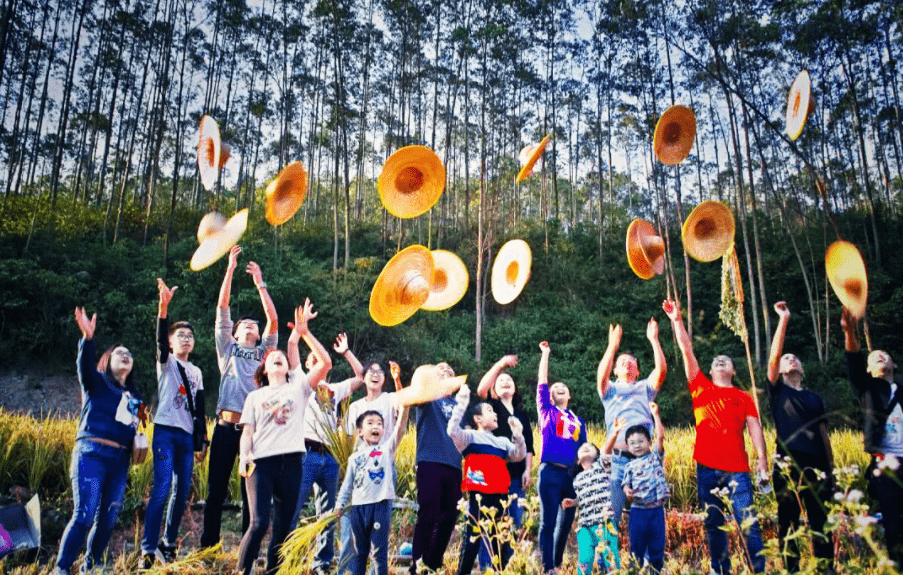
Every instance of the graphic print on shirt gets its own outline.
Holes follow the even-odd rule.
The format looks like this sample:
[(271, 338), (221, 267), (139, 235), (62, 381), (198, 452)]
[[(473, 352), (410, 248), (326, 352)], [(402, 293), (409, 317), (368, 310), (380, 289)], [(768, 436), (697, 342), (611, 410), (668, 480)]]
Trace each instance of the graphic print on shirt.
[(264, 402), (261, 406), (262, 410), (267, 413), (266, 423), (272, 421), (279, 425), (285, 425), (290, 417), (295, 403), (290, 398), (283, 401), (277, 398)]
[(484, 473), (482, 470), (468, 469), (466, 474), (467, 482), (471, 484), (478, 485), (486, 486), (488, 485), (486, 481)]
[(556, 427), (556, 436), (563, 439), (576, 441), (579, 440), (581, 430), (581, 425), (579, 420), (568, 412), (567, 412), (558, 408), (560, 415)]
[(230, 355), (238, 359), (252, 360), (256, 362), (262, 362), (265, 350), (260, 347), (250, 348), (245, 348), (235, 343), (230, 351)]
[(452, 415), (456, 402), (448, 398), (444, 398), (440, 403), (441, 408), (444, 416), (446, 420), (450, 419)]
[(132, 396), (130, 392), (126, 391), (122, 394), (116, 413), (115, 420), (120, 423), (137, 429), (139, 420), (138, 415), (141, 402), (140, 400)]
[[(367, 469), (369, 478), (374, 484), (379, 485), (381, 484), (385, 477), (385, 469), (381, 467), (379, 459), (383, 452), (378, 450), (373, 450), (369, 455), (368, 469)], [(374, 469), (370, 469), (371, 466)]]

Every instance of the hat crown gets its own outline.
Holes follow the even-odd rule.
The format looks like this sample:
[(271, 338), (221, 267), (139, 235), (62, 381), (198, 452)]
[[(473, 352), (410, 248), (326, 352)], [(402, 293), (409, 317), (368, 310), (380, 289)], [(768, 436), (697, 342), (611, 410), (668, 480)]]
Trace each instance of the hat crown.
[(430, 285), (426, 278), (416, 270), (409, 270), (404, 275), (401, 280), (400, 302), (406, 305), (421, 305), (429, 297)]
[(395, 180), (395, 185), (397, 190), (404, 194), (414, 193), (418, 191), (423, 187), (424, 181), (424, 175), (421, 170), (414, 166), (409, 166), (400, 170)]
[(516, 285), (518, 279), (520, 266), (516, 260), (509, 263), (505, 271), (505, 279), (508, 284), (512, 286)]
[(227, 220), (223, 215), (217, 212), (210, 212), (203, 217), (199, 225), (197, 235), (198, 241), (201, 242), (206, 238), (220, 231), (225, 227)]

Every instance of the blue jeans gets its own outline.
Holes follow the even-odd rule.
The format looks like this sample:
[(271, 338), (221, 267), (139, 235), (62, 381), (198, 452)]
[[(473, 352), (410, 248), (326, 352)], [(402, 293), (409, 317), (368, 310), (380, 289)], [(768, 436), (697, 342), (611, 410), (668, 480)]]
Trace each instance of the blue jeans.
[(372, 546), (374, 555), (374, 561), (377, 575), (388, 575), (388, 555), (389, 535), (391, 523), (392, 500), (384, 500), (376, 503), (360, 505), (353, 505), (348, 512), (354, 539), (356, 562), (354, 570), (354, 575), (365, 575), (368, 557)]
[[(315, 484), (320, 487), (321, 493), (315, 503), (317, 516), (333, 511), (336, 500), (340, 468), (334, 457), (328, 453), (324, 454), (314, 451), (308, 451), (305, 456), (300, 490), (297, 508), (291, 526), (296, 526), (306, 502)], [(313, 568), (329, 568), (334, 558), (334, 535), (335, 529), (333, 524), (317, 536), (317, 554), (313, 564)]]
[(194, 448), (192, 434), (176, 427), (157, 425), (154, 430), (152, 455), (153, 459), (153, 486), (146, 510), (142, 550), (144, 554), (153, 554), (157, 547), (163, 515), (164, 503), (169, 495), (164, 542), (168, 545), (174, 545), (177, 541), (179, 527), (184, 514), (191, 487), (194, 462)]
[(340, 520), (340, 556), (338, 564), (339, 569), (337, 574), (344, 575), (347, 573), (355, 573), (356, 565), (356, 559), (353, 535), (351, 525), (350, 514), (346, 512), (342, 516)]
[[(522, 482), (522, 476), (514, 477), (512, 475), (509, 490), (509, 495), (517, 495), (517, 499), (509, 499), (507, 514), (512, 518), (514, 527), (521, 527), (523, 522), (523, 509), (520, 502), (525, 498), (525, 492)], [(480, 568), (484, 571), (492, 566), (490, 553), (485, 541), (484, 541), (480, 548), (479, 555), (479, 562)], [(507, 563), (514, 551), (508, 548), (508, 557), (504, 558)]]
[(130, 450), (113, 447), (84, 439), (76, 441), (71, 458), (70, 472), (73, 496), (73, 515), (62, 536), (56, 566), (63, 571), (69, 571), (88, 535), (88, 547), (84, 567), (88, 569), (101, 562), (122, 506), (131, 455)]
[[(728, 536), (721, 528), (725, 522), (725, 510), (722, 498), (711, 493), (715, 489), (727, 489), (733, 515), (739, 526), (749, 517), (755, 517), (755, 510), (753, 506), (753, 492), (749, 472), (732, 472), (716, 470), (697, 463), (697, 476), (698, 498), (706, 513), (705, 524), (713, 572), (722, 575), (730, 574), (731, 565), (728, 547)], [(753, 521), (747, 532), (741, 534), (745, 540), (754, 573), (765, 572), (765, 556), (760, 553), (763, 549), (758, 522)]]
[(623, 490), (622, 483), (625, 468), (627, 464), (631, 459), (623, 456), (612, 454), (611, 459), (611, 472), (610, 476), (611, 484), (611, 498), (613, 514), (613, 521), (616, 529), (620, 529), (623, 512), (626, 505), (626, 497)]
[(654, 573), (660, 573), (664, 565), (664, 555), (666, 540), (666, 533), (664, 507), (644, 508), (632, 506), (629, 517), (629, 531), (630, 547), (633, 558), (637, 566), (642, 566), (644, 558), (648, 554), (649, 564), (652, 568)]
[(540, 512), (541, 518), (539, 532), (539, 539), (542, 556), (543, 572), (561, 566), (565, 547), (575, 517), (576, 509), (572, 507), (565, 510), (561, 510), (561, 503), (563, 499), (576, 497), (573, 486), (573, 482), (568, 469), (547, 463), (542, 463), (539, 469), (538, 489), (540, 500)]

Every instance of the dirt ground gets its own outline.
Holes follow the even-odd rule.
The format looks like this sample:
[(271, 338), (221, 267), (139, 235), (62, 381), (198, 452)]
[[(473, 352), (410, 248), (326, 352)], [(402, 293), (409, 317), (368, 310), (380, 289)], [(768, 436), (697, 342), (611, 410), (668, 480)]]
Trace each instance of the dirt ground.
[(38, 370), (13, 370), (0, 373), (0, 406), (8, 411), (23, 412), (36, 416), (52, 415), (62, 417), (77, 417), (81, 406), (80, 391), (75, 375), (55, 374), (42, 373)]

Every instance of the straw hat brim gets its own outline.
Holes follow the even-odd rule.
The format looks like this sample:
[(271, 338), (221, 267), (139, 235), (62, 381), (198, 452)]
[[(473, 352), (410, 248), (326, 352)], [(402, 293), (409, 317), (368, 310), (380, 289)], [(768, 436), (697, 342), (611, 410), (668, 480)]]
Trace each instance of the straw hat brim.
[(546, 135), (539, 143), (530, 155), (525, 164), (520, 168), (516, 181), (518, 184), (531, 175), (534, 167), (544, 151), (550, 140), (550, 135)]
[(734, 240), (735, 223), (733, 215), (729, 207), (722, 202), (714, 201), (706, 201), (699, 204), (687, 218), (682, 228), (682, 242), (688, 255), (700, 262), (709, 262), (714, 261), (723, 256)]
[(515, 300), (524, 288), (529, 279), (532, 261), (532, 253), (528, 244), (524, 240), (516, 239), (508, 242), (502, 246), (494, 262), (491, 277), (491, 287), (494, 299), (500, 304), (505, 305)]
[(434, 266), (429, 297), (420, 309), (431, 311), (438, 311), (450, 308), (456, 304), (463, 298), (467, 291), (469, 283), (469, 274), (465, 264), (455, 253), (444, 250), (432, 250)]
[(811, 88), (811, 80), (807, 70), (803, 70), (798, 74), (791, 87), (788, 97), (785, 125), (788, 137), (792, 140), (798, 139), (802, 132), (810, 110)]
[(829, 281), (835, 293), (842, 304), (855, 318), (861, 318), (865, 315), (868, 292), (868, 280), (865, 265), (859, 250), (851, 243), (843, 241), (837, 241), (830, 246), (826, 252), (825, 260), (826, 272)]
[[(429, 297), (429, 288), (434, 266), (431, 251), (424, 246), (413, 245), (396, 254), (386, 265), (377, 279), (371, 292), (369, 307), (371, 317), (378, 325), (391, 326), (400, 324), (415, 314)], [(412, 282), (418, 282), (410, 293), (405, 290)]]
[(696, 122), (694, 112), (689, 108), (682, 105), (674, 105), (667, 109), (657, 122), (654, 134), (653, 146), (656, 157), (665, 165), (676, 165), (682, 162), (689, 154), (693, 147), (696, 131)]
[(291, 219), (301, 206), (306, 198), (308, 177), (301, 161), (287, 165), (271, 183), (266, 187), (266, 217), (269, 223), (275, 226), (281, 225)]
[(209, 235), (201, 241), (190, 262), (190, 266), (193, 271), (199, 271), (211, 265), (231, 250), (233, 246), (237, 244), (247, 227), (249, 209), (242, 209), (230, 218), (223, 228)]
[(377, 191), (384, 206), (388, 212), (400, 218), (411, 218), (421, 215), (430, 209), (440, 198), (444, 190), (446, 178), (446, 170), (440, 159), (433, 150), (425, 146), (415, 145), (400, 148), (387, 159), (378, 180)]
[(654, 254), (648, 252), (644, 245), (644, 240), (659, 237), (653, 225), (649, 222), (638, 217), (628, 227), (626, 238), (626, 249), (629, 266), (640, 279), (648, 280), (664, 271), (664, 253)]
[(215, 185), (219, 172), (221, 160), (221, 150), (220, 133), (217, 122), (209, 116), (205, 115), (200, 121), (197, 154), (198, 165), (201, 182), (206, 190), (211, 191)]

